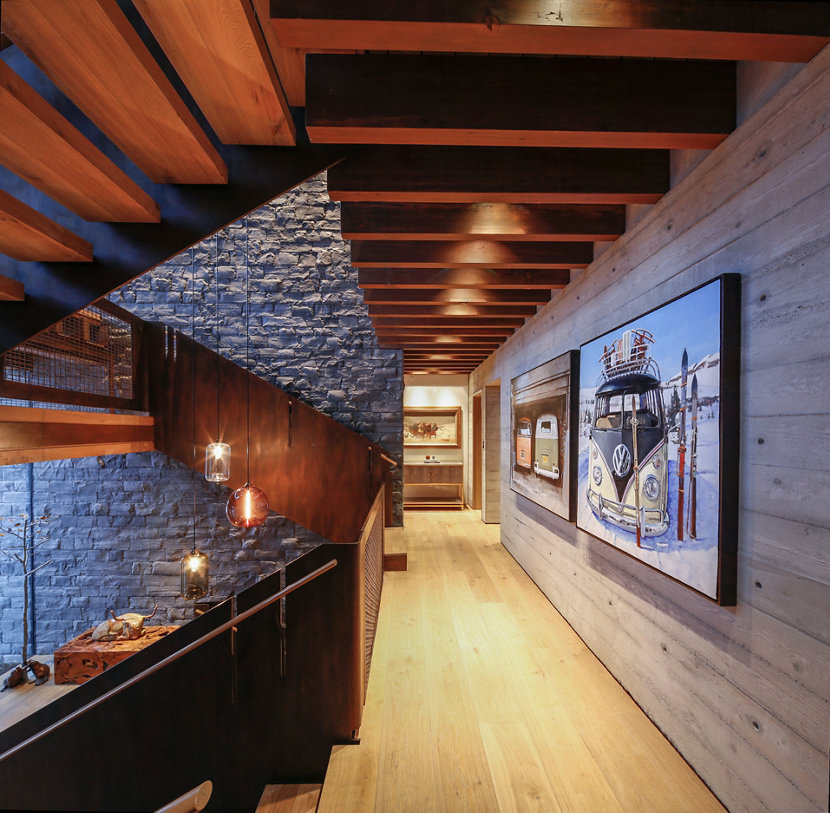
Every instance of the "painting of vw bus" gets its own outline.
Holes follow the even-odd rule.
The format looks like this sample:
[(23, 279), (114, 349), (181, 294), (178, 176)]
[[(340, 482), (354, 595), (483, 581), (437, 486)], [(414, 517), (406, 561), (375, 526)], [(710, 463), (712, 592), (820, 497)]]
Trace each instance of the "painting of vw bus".
[[(737, 283), (732, 275), (726, 275), (581, 346), (578, 443), (577, 526), (714, 600), (729, 604), (734, 590), (734, 532), (724, 541), (723, 501), (736, 493), (737, 460), (724, 460), (723, 417), (736, 427), (737, 394), (724, 377), (724, 355), (733, 366), (737, 351), (723, 327), (725, 288), (730, 302), (737, 301)], [(724, 487), (724, 473), (730, 476)]]
[(511, 489), (566, 519), (572, 519), (574, 496), (571, 486), (571, 473), (575, 468), (574, 448), (571, 442), (571, 428), (576, 422), (576, 389), (571, 380), (576, 370), (576, 351), (570, 351), (511, 380)]

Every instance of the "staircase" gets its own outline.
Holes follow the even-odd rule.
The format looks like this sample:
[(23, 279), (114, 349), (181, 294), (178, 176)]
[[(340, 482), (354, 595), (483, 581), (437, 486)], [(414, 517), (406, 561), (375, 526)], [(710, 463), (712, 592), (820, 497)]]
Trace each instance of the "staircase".
[[(0, 21), (0, 224), (0, 299), (6, 302), (0, 326), (0, 354), (87, 305), (337, 162), (344, 154), (341, 148), (309, 145), (302, 124), (293, 120), (263, 38), (259, 18), (244, 4), (225, 4), (221, 31), (191, 2), (178, 2), (163, 12), (157, 3), (104, 0), (3, 0)], [(175, 68), (157, 42), (176, 60)]]

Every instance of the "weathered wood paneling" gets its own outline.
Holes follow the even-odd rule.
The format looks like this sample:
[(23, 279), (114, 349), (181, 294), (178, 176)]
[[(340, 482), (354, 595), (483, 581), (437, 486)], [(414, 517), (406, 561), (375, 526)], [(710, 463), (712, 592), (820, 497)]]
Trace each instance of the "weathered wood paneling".
[[(718, 607), (509, 491), (507, 468), (502, 467), (502, 541), (581, 636), (731, 811), (826, 811), (828, 792), (828, 731), (830, 727), (830, 532), (827, 398), (830, 379), (830, 284), (826, 273), (830, 260), (830, 49), (826, 49), (694, 169), (615, 244), (513, 336), (471, 376), (470, 392), (499, 377), (503, 382), (726, 271), (742, 274), (742, 345), (738, 602), (735, 608)], [(502, 443), (506, 445), (509, 390), (502, 388)]]
[(484, 443), (483, 466), (483, 491), (482, 520), (487, 523), (499, 523), (501, 514), (500, 499), (501, 483), (500, 479), (501, 459), (500, 437), (501, 419), (501, 389), (498, 383), (489, 384), (484, 388), (483, 409), (483, 427)]

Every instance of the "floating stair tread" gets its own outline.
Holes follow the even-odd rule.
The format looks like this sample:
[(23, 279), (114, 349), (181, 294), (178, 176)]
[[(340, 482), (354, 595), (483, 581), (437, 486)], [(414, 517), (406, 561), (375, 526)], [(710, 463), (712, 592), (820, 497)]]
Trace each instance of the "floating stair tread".
[(276, 784), (272, 785), (266, 785), (255, 813), (312, 813), (316, 810), (322, 786), (321, 784)]

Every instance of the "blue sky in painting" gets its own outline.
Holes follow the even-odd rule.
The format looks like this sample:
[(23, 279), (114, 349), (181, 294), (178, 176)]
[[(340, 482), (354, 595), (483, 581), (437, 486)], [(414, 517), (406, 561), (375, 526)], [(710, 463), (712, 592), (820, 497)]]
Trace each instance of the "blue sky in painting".
[(621, 336), (625, 330), (636, 327), (650, 331), (655, 339), (650, 351), (657, 362), (664, 382), (680, 370), (682, 354), (684, 347), (688, 352), (690, 366), (708, 355), (718, 353), (720, 346), (720, 279), (715, 281), (582, 346), (580, 362), (581, 377), (580, 388), (591, 388), (595, 386), (601, 370), (600, 359), (604, 346)]

